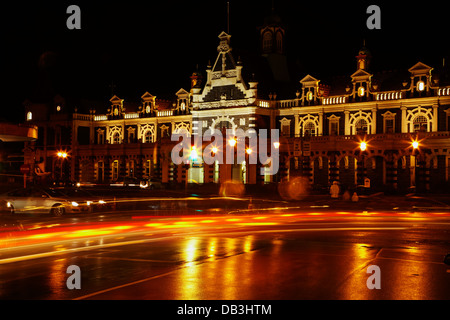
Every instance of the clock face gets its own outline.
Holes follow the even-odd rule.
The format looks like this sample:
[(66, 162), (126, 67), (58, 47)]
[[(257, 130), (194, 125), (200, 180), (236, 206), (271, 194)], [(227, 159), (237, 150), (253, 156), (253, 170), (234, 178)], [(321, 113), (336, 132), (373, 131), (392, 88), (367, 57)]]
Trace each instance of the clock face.
[(147, 105), (146, 110), (147, 113), (150, 113), (150, 107), (151, 106)]
[(117, 106), (114, 110), (114, 115), (117, 116), (119, 112)]

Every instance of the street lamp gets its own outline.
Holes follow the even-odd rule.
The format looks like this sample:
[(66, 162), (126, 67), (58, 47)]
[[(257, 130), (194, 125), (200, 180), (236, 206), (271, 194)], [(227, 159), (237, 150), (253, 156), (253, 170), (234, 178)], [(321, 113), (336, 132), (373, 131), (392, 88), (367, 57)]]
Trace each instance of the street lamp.
[(366, 174), (365, 161), (365, 152), (367, 149), (367, 144), (365, 141), (361, 141), (360, 144), (361, 157), (362, 165), (361, 179), (360, 182), (363, 185), (365, 185)]
[(61, 151), (57, 153), (58, 157), (61, 158), (65, 159), (67, 157), (67, 153), (65, 152), (64, 152)]
[(413, 149), (415, 149), (415, 150), (419, 148), (419, 142), (417, 141), (413, 141), (412, 144)]
[(57, 155), (60, 160), (60, 176), (61, 182), (63, 179), (63, 169), (64, 159), (66, 159), (68, 155), (67, 152), (63, 151), (59, 151), (58, 150)]

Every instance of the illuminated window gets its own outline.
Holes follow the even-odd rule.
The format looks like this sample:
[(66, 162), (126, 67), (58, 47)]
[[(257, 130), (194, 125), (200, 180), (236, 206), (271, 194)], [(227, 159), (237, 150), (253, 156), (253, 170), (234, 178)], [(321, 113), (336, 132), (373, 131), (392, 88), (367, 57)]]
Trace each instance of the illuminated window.
[(307, 95), (307, 99), (308, 101), (312, 101), (313, 99), (313, 92), (312, 91), (308, 91)]
[(363, 86), (360, 86), (358, 89), (358, 96), (363, 97), (365, 93), (365, 90)]
[(32, 119), (32, 112), (28, 112), (27, 115), (27, 121), (31, 121)]
[(215, 160), (214, 167), (214, 183), (219, 183), (219, 172), (220, 168), (219, 165), (219, 161), (217, 160)]
[(146, 109), (146, 113), (150, 113), (151, 109), (149, 104), (147, 104)]
[(425, 87), (425, 83), (423, 81), (419, 81), (417, 84), (417, 90), (421, 92), (424, 91)]
[(56, 109), (58, 113), (61, 109), (62, 108), (58, 105)]

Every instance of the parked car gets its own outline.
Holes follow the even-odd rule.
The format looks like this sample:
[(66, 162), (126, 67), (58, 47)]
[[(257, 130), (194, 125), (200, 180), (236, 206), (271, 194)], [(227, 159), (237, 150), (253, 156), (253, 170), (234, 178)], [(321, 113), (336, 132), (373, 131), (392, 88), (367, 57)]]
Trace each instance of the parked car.
[(162, 182), (154, 178), (149, 178), (151, 179), (144, 179), (140, 181), (140, 187), (143, 189), (147, 189), (151, 190), (158, 189), (162, 189), (163, 187)]
[(6, 211), (12, 214), (21, 213), (48, 213), (56, 216), (60, 216), (66, 213), (72, 213), (81, 212), (84, 208), (74, 199), (72, 199), (58, 189), (50, 188), (31, 187), (27, 188), (17, 189), (0, 195), (0, 208), (2, 211)]
[(125, 177), (123, 178), (118, 180), (114, 182), (110, 183), (110, 186), (117, 187), (138, 187), (140, 186), (140, 182), (139, 179), (132, 177)]

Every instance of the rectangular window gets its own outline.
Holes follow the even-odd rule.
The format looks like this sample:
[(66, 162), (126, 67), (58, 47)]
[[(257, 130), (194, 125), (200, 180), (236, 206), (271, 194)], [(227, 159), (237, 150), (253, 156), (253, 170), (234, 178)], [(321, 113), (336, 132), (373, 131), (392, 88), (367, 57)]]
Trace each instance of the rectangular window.
[(284, 136), (290, 136), (290, 124), (282, 124), (281, 129), (281, 135)]
[(328, 134), (333, 135), (339, 135), (339, 122), (337, 121), (330, 121), (330, 133)]
[(149, 178), (151, 177), (151, 160), (147, 160), (146, 163), (145, 167), (145, 171), (144, 175)]
[(394, 123), (394, 119), (385, 119), (385, 125), (384, 132), (387, 133), (394, 133), (395, 131)]
[(214, 164), (214, 183), (219, 183), (219, 162), (217, 159)]
[(135, 162), (134, 160), (130, 160), (128, 166), (128, 176), (130, 177), (134, 177), (135, 175)]

